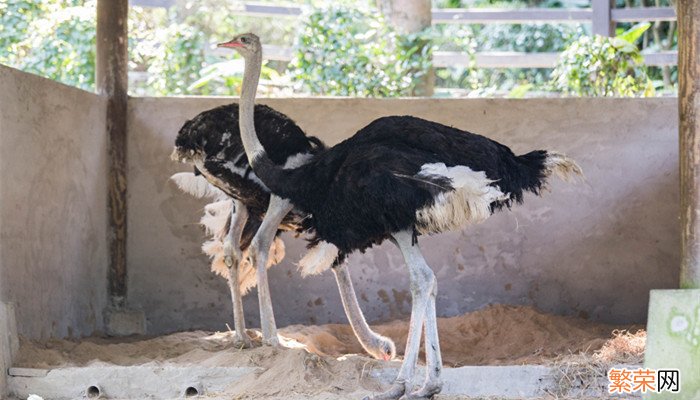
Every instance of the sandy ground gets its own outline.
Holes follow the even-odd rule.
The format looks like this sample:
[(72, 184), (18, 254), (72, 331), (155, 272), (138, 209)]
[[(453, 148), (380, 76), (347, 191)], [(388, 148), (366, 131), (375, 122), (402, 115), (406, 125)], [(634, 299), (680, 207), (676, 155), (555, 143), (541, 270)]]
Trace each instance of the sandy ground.
[[(262, 368), (262, 372), (246, 378), (226, 391), (234, 398), (310, 398), (326, 400), (354, 397), (354, 393), (380, 390), (368, 376), (371, 369), (388, 366), (399, 367), (399, 360), (389, 364), (372, 359), (365, 355), (349, 326), (334, 324), (318, 326), (289, 326), (280, 330), (284, 348), (261, 347), (250, 349), (238, 349), (233, 346), (230, 332), (184, 332), (152, 338), (136, 337), (121, 339), (92, 337), (78, 341), (56, 340), (40, 343), (23, 340), (15, 366), (22, 367), (47, 368), (59, 366), (82, 366), (98, 363), (129, 365), (160, 363), (195, 364), (201, 366), (252, 366)], [(603, 325), (576, 318), (548, 315), (529, 307), (496, 305), (457, 317), (439, 319), (439, 326), (443, 360), (446, 366), (524, 364), (555, 364), (568, 357), (584, 364), (590, 357), (608, 362), (640, 362), (646, 336), (641, 332), (635, 335), (618, 333), (621, 328), (634, 332), (640, 327)], [(398, 349), (404, 349), (408, 321), (395, 321), (390, 323), (373, 326), (377, 331), (394, 339)], [(254, 331), (249, 331), (250, 335), (260, 335)]]

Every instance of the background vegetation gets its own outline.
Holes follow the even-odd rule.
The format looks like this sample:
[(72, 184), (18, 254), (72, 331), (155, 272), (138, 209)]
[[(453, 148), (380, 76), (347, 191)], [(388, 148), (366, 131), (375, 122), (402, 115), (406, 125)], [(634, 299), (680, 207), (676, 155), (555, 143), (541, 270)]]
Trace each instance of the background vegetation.
[[(264, 67), (260, 90), (267, 95), (327, 95), (388, 97), (412, 94), (416, 81), (427, 74), (435, 74), (437, 96), (483, 96), (506, 95), (517, 97), (526, 95), (640, 96), (673, 92), (677, 81), (676, 68), (646, 68), (641, 62), (640, 52), (676, 49), (677, 35), (674, 22), (655, 23), (634, 37), (611, 39), (590, 37), (587, 26), (571, 24), (436, 25), (416, 35), (397, 35), (377, 10), (374, 1), (297, 0), (292, 3), (304, 5), (307, 12), (298, 19), (243, 16), (236, 12), (238, 5), (228, 0), (177, 0), (175, 8), (131, 7), (129, 20), (130, 36), (130, 92), (135, 95), (236, 95), (241, 77), (242, 61), (229, 52), (219, 52), (211, 45), (237, 32), (255, 30), (266, 44), (294, 47), (292, 62), (269, 61)], [(0, 0), (0, 62), (88, 90), (94, 90), (95, 0)], [(435, 51), (458, 51), (473, 55), (478, 51), (564, 52), (557, 69), (478, 69), (474, 67), (432, 68), (431, 55)], [(434, 7), (589, 7), (589, 0), (434, 0)], [(617, 7), (668, 6), (670, 0), (617, 0)], [(619, 35), (633, 28), (630, 24), (619, 24)]]

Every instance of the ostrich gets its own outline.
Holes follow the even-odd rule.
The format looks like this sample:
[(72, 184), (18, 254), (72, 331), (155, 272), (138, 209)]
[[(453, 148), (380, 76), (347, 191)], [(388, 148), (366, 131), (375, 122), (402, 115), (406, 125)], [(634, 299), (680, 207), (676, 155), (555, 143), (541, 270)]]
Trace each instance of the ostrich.
[[(575, 162), (562, 154), (540, 150), (517, 156), (508, 147), (482, 136), (411, 116), (391, 116), (377, 119), (340, 144), (315, 154), (306, 163), (295, 168), (282, 168), (274, 163), (257, 136), (253, 110), (262, 57), (262, 48), (257, 35), (246, 33), (218, 46), (235, 49), (245, 58), (245, 68), (240, 107), (240, 128), (245, 152), (256, 175), (276, 195), (312, 216), (309, 221), (315, 235), (313, 244), (334, 249), (336, 266), (351, 252), (366, 249), (387, 239), (393, 242), (401, 251), (408, 268), (412, 298), (412, 308), (404, 359), (396, 379), (388, 391), (371, 399), (426, 398), (440, 392), (442, 386), (440, 375), (442, 367), (437, 328), (435, 301), (437, 290), (436, 278), (423, 257), (417, 242), (419, 235), (441, 233), (485, 220), (496, 210), (522, 202), (524, 190), (539, 194), (552, 173), (564, 178), (583, 174)], [(426, 376), (423, 385), (414, 392), (412, 383), (423, 329), (425, 330)]]
[[(308, 215), (293, 210), (290, 204), (272, 195), (252, 171), (244, 152), (239, 131), (239, 104), (229, 104), (205, 111), (183, 125), (177, 136), (172, 159), (194, 164), (195, 173), (177, 173), (172, 178), (181, 189), (195, 196), (213, 198), (214, 202), (206, 206), (202, 222), (213, 238), (203, 245), (204, 252), (212, 258), (212, 271), (227, 278), (232, 298), (235, 330), (234, 340), (244, 347), (249, 347), (251, 343), (245, 331), (242, 303), (242, 295), (257, 282), (264, 344), (276, 345), (278, 340), (265, 269), (277, 263), (284, 257), (284, 244), (277, 234), (282, 231), (306, 232), (308, 225)], [(318, 138), (307, 136), (289, 117), (266, 106), (260, 105), (255, 107), (256, 130), (260, 132), (273, 160), (286, 167), (299, 165), (325, 147)], [(373, 332), (367, 323), (359, 306), (348, 270), (343, 265), (333, 268), (345, 312), (356, 336), (365, 350), (375, 358), (389, 360), (395, 356), (395, 345), (391, 339)], [(307, 253), (298, 263), (303, 276), (326, 270), (335, 259), (332, 253), (325, 254), (322, 248)]]

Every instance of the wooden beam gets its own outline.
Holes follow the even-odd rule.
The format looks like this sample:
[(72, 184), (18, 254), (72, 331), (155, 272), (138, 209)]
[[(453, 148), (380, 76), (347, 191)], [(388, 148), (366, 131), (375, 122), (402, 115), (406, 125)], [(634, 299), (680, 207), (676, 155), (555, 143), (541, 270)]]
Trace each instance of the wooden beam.
[(700, 2), (693, 0), (680, 0), (677, 2), (679, 51), (678, 68), (679, 88), (678, 92), (679, 106), (679, 135), (681, 215), (681, 273), (680, 284), (681, 288), (700, 288), (700, 64), (697, 59), (700, 55)]
[(160, 8), (168, 8), (175, 5), (175, 0), (128, 0), (131, 6), (149, 7)]
[(671, 7), (641, 7), (637, 8), (633, 8), (611, 9), (611, 17), (613, 21), (618, 22), (658, 21), (672, 21), (676, 20), (676, 16), (675, 9)]
[(125, 302), (127, 273), (126, 269), (127, 195), (126, 177), (127, 161), (126, 153), (127, 143), (128, 55), (128, 0), (97, 0), (96, 67), (96, 83), (98, 93), (107, 98), (106, 122), (108, 149), (108, 244), (109, 255), (108, 289), (112, 305), (116, 307), (123, 307)]
[(523, 9), (433, 9), (432, 14), (433, 20), (433, 24), (442, 23), (457, 23), (461, 24), (470, 23), (488, 24), (492, 23), (531, 23), (535, 22), (584, 23), (589, 22), (592, 16), (592, 11), (589, 9), (555, 9), (533, 8), (527, 8)]
[[(556, 52), (535, 52), (531, 53), (519, 52), (491, 52), (479, 52), (475, 54), (475, 66), (483, 68), (554, 68), (560, 54)], [(434, 51), (433, 56), (433, 65), (438, 68), (445, 67), (470, 66), (473, 58), (467, 53), (446, 51)], [(677, 51), (662, 51), (653, 53), (643, 53), (644, 63), (649, 66), (656, 66), (677, 65)], [(268, 60), (283, 61), (290, 62), (294, 53), (293, 48), (274, 45), (263, 45), (263, 59)], [(223, 57), (231, 54), (226, 49), (214, 48), (206, 53)], [(147, 77), (147, 73), (137, 73), (132, 71), (131, 74), (135, 76), (140, 75)]]
[(651, 66), (671, 66), (676, 65), (678, 61), (678, 53), (675, 51), (662, 51), (660, 52), (643, 54), (645, 64)]
[(247, 3), (243, 5), (243, 10), (246, 15), (261, 16), (267, 16), (296, 17), (301, 15), (302, 11), (301, 7), (295, 6), (284, 6), (265, 4)]
[[(555, 67), (560, 54), (556, 52), (527, 53), (519, 52), (480, 52), (475, 54), (474, 66), (482, 68), (551, 68)], [(446, 67), (469, 66), (473, 60), (469, 54), (457, 52), (436, 51), (433, 55), (433, 63), (435, 67)], [(643, 54), (646, 65), (658, 66), (671, 65), (676, 65), (677, 53), (673, 51), (662, 52)]]
[(615, 0), (592, 0), (592, 33), (595, 34), (609, 37), (614, 36), (615, 30), (615, 25), (612, 19), (611, 9), (614, 4), (610, 4)]

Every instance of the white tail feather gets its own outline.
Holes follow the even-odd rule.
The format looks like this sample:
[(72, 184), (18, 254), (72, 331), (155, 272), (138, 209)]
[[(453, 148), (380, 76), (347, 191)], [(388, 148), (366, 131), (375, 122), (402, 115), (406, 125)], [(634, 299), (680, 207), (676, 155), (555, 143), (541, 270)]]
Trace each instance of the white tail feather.
[[(213, 238), (203, 243), (202, 251), (211, 258), (211, 269), (214, 273), (227, 279), (229, 278), (229, 270), (224, 261), (224, 243), (233, 208), (233, 202), (224, 192), (212, 185), (202, 176), (197, 176), (190, 172), (175, 173), (170, 179), (183, 191), (198, 198), (212, 198), (218, 200), (205, 206), (200, 222), (205, 228), (206, 234)], [(255, 269), (248, 260), (248, 250), (242, 253), (239, 268), (239, 284), (243, 296), (258, 283)], [(271, 247), (266, 268), (280, 263), (285, 255), (285, 246), (283, 241), (276, 237)]]
[(299, 268), (300, 272), (303, 277), (320, 274), (330, 268), (337, 258), (339, 250), (335, 245), (324, 241), (321, 241), (309, 250), (302, 258), (299, 262)]
[[(204, 243), (202, 247), (203, 252), (212, 259), (211, 268), (212, 272), (227, 279), (229, 278), (229, 270), (224, 261), (224, 257), (223, 242), (214, 238)], [(255, 269), (250, 263), (248, 259), (248, 249), (242, 253), (242, 259), (239, 265), (239, 284), (242, 295), (247, 294), (249, 290), (256, 286), (257, 282), (257, 278)], [(271, 247), (266, 268), (269, 268), (280, 263), (285, 255), (285, 246), (283, 241), (279, 238), (275, 238)]]
[(206, 234), (213, 236), (214, 239), (222, 241), (227, 233), (226, 228), (231, 215), (233, 205), (231, 200), (223, 200), (207, 204), (204, 208), (204, 213), (199, 222), (205, 227)]
[(438, 194), (431, 205), (420, 209), (416, 212), (417, 224), (416, 228), (421, 233), (432, 233), (443, 232), (458, 229), (468, 224), (481, 222), (491, 215), (490, 203), (505, 200), (509, 197), (501, 191), (498, 186), (491, 185), (494, 181), (488, 179), (483, 171), (474, 171), (466, 166), (447, 167), (444, 163), (424, 164), (415, 178), (443, 177), (449, 179), (453, 190)]
[(546, 175), (554, 174), (566, 182), (574, 181), (577, 178), (585, 179), (583, 172), (579, 165), (572, 159), (561, 153), (554, 151), (547, 151), (547, 157), (544, 164), (546, 171)]
[(178, 187), (182, 191), (198, 198), (206, 198), (221, 199), (226, 197), (226, 194), (222, 191), (208, 182), (204, 177), (200, 175), (198, 176), (190, 172), (182, 172), (172, 175), (170, 178)]

